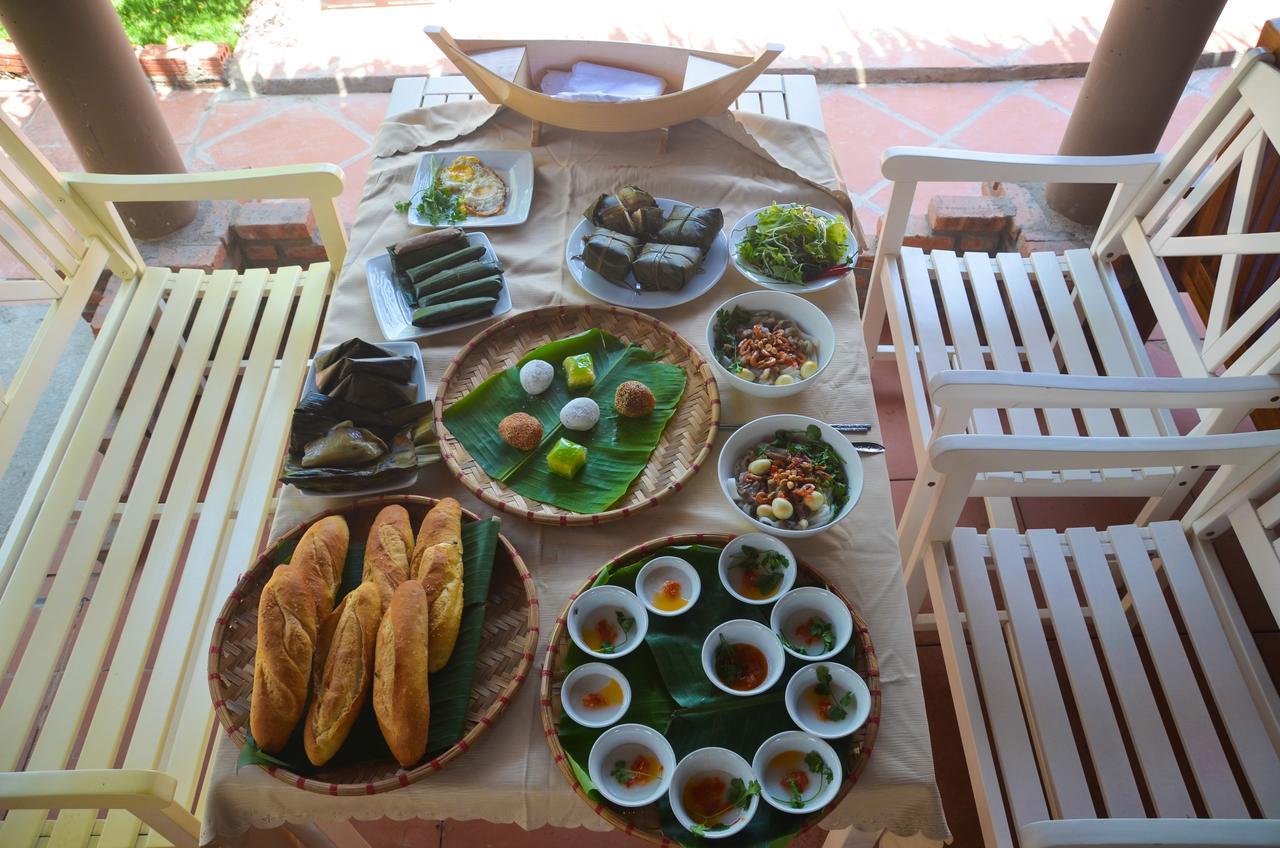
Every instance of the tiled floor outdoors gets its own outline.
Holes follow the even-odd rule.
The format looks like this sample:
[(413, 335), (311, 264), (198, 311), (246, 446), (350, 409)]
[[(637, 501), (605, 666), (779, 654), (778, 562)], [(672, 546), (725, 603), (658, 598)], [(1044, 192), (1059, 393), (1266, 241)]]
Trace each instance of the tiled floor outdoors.
[[(823, 112), (835, 151), (864, 228), (871, 234), (887, 202), (888, 184), (879, 174), (880, 152), (892, 145), (963, 147), (1027, 153), (1053, 153), (1082, 84), (1079, 78), (1028, 82), (874, 86), (824, 85), (821, 89)], [(161, 108), (191, 170), (327, 161), (343, 167), (348, 185), (338, 205), (348, 223), (353, 219), (367, 168), (371, 141), (386, 108), (388, 94), (297, 95), (250, 98), (227, 91), (193, 91), (161, 95)], [(939, 651), (922, 638), (920, 650), (937, 769), (957, 847), (981, 844)], [(475, 823), (382, 822), (358, 824), (375, 846), (551, 846), (572, 838), (594, 846), (635, 845), (627, 836), (581, 835), (546, 829), (527, 835), (513, 828)], [(890, 362), (875, 363), (872, 377), (888, 454), (895, 508), (903, 505), (916, 472), (896, 372)], [(61, 169), (78, 170), (80, 165), (51, 111), (36, 92), (0, 92), (0, 106)], [(1118, 520), (1116, 503), (1077, 500), (1020, 504), (1020, 514), (1028, 526), (1075, 526)], [(1225, 69), (1195, 72), (1160, 146), (1169, 147), (1227, 75)], [(920, 212), (934, 193), (975, 193), (978, 187), (924, 185), (916, 195)], [(1148, 345), (1158, 363), (1169, 359), (1158, 339)], [(965, 516), (980, 524), (983, 516), (977, 503)], [(811, 834), (802, 844), (820, 844), (820, 838)]]

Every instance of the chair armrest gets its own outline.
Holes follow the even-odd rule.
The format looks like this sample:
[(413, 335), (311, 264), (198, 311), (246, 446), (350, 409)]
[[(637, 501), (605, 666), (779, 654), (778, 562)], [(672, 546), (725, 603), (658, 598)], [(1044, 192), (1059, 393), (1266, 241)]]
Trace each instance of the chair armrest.
[(1166, 848), (1197, 848), (1208, 845), (1218, 848), (1263, 848), (1280, 844), (1280, 821), (1270, 820), (1181, 819), (1103, 819), (1099, 820), (1064, 820), (1035, 822), (1020, 828), (1020, 843), (1023, 848), (1146, 848), (1151, 845)]
[(171, 805), (176, 789), (176, 780), (163, 772), (148, 770), (85, 769), (77, 770), (14, 772), (0, 772), (0, 809), (97, 809), (102, 808), (139, 810), (152, 808), (163, 809)]
[(87, 200), (97, 202), (130, 202), (227, 199), (246, 200), (301, 198), (336, 198), (343, 191), (343, 174), (339, 167), (328, 164), (306, 164), (292, 166), (257, 168), (201, 173), (128, 175), (85, 173), (64, 173), (65, 183)]
[(1269, 408), (1280, 406), (1280, 377), (1270, 376), (1183, 378), (1139, 378), (1100, 376), (1083, 376), (1011, 371), (951, 370), (938, 373), (930, 382), (930, 396), (934, 404), (945, 409), (1004, 408), (1136, 408), (1165, 409), (1250, 407)]
[(1163, 158), (1160, 154), (1143, 154), (1112, 156), (1027, 155), (916, 147), (890, 147), (882, 156), (882, 174), (890, 180), (913, 182), (983, 182), (990, 181), (1116, 184), (1145, 182), (1156, 169)]

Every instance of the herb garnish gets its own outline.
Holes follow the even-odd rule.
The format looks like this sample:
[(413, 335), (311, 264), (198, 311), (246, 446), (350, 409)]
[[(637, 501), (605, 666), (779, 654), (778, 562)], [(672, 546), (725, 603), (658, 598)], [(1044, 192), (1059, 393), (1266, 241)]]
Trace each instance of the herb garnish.
[(752, 584), (764, 598), (772, 595), (783, 579), (788, 563), (787, 557), (777, 550), (764, 550), (743, 544), (740, 557), (730, 563), (729, 569), (743, 569), (743, 579)]
[(817, 682), (814, 687), (815, 693), (821, 696), (830, 697), (832, 702), (825, 712), (825, 718), (831, 721), (840, 721), (848, 715), (848, 708), (852, 702), (852, 691), (846, 691), (842, 696), (836, 697), (832, 680), (832, 676), (828, 668), (822, 664), (816, 667)]
[(611, 653), (615, 652), (617, 648), (625, 644), (628, 640), (629, 634), (633, 631), (635, 620), (620, 610), (615, 611), (617, 621), (622, 632), (622, 637), (616, 644), (608, 641), (602, 642), (598, 650), (599, 653)]
[[(634, 769), (634, 762), (629, 766), (625, 760), (616, 760), (610, 776), (620, 784), (628, 788), (639, 782), (641, 778), (654, 779), (656, 775), (642, 769)], [(638, 763), (641, 758), (637, 758)]]
[(815, 639), (821, 639), (823, 647), (823, 653), (829, 652), (834, 648), (835, 640), (833, 624), (815, 615), (808, 620), (807, 627), (809, 636)]
[(713, 331), (714, 353), (725, 367), (732, 372), (736, 372), (743, 367), (737, 353), (738, 343), (736, 332), (750, 320), (752, 313), (742, 307), (736, 306), (730, 310), (717, 310)]
[(808, 751), (804, 759), (805, 766), (809, 772), (818, 776), (821, 780), (814, 792), (805, 797), (794, 779), (790, 777), (785, 778), (782, 782), (789, 794), (787, 798), (774, 797), (789, 804), (796, 809), (801, 809), (811, 800), (821, 794), (826, 785), (834, 781), (834, 773), (817, 750)]
[(460, 195), (448, 193), (438, 183), (434, 157), (429, 162), (430, 179), (426, 186), (411, 196), (409, 200), (400, 201), (395, 204), (396, 213), (405, 213), (413, 206), (418, 214), (432, 225), (451, 224), (461, 222), (466, 216)]
[(736, 653), (722, 632), (719, 636), (719, 643), (715, 649), (714, 666), (717, 676), (727, 683), (739, 678), (740, 672), (736, 659)]
[[(731, 779), (728, 795), (728, 806), (709, 815), (704, 817), (708, 821), (716, 819), (735, 808), (744, 811), (749, 808), (751, 798), (760, 794), (761, 790), (760, 784), (753, 778), (748, 784), (739, 777), (735, 777)], [(690, 831), (696, 835), (701, 836), (710, 831), (718, 831), (727, 829), (729, 825), (719, 822), (713, 824), (696, 823)]]
[(786, 451), (801, 456), (810, 461), (821, 476), (829, 478), (831, 487), (828, 499), (833, 513), (838, 513), (848, 499), (848, 481), (843, 462), (830, 445), (823, 440), (821, 430), (815, 425), (809, 425), (805, 431), (776, 431), (773, 441), (757, 445), (754, 456), (762, 456), (769, 451)]

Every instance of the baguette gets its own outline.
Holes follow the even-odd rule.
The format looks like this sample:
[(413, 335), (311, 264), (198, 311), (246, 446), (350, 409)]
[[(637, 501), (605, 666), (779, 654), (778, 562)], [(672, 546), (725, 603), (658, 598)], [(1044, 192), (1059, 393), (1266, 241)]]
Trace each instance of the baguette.
[(308, 759), (315, 766), (322, 766), (333, 757), (346, 739), (364, 704), (373, 678), (374, 651), (381, 614), (381, 599), (377, 585), (365, 581), (348, 594), (330, 617), (336, 619), (329, 646), (323, 657), (316, 657), (322, 664), (323, 670), (309, 709), (304, 730), (304, 745)]
[(276, 567), (261, 594), (258, 613), (257, 646), (255, 658), (253, 690), (250, 708), (250, 728), (255, 742), (260, 749), (273, 754), (284, 748), (301, 716), (305, 705), (316, 637), (319, 624), (313, 586), (305, 573), (287, 563)]
[(408, 512), (402, 506), (392, 505), (384, 508), (377, 515), (370, 530), (365, 550), (362, 580), (377, 585), (381, 601), (381, 611), (385, 612), (395, 588), (408, 578), (414, 542), (414, 536)]
[(374, 711), (383, 736), (398, 763), (406, 769), (420, 760), (426, 750), (430, 713), (427, 665), (429, 650), (428, 605), (425, 591), (419, 581), (407, 580), (397, 587), (382, 619), (377, 635), (372, 692)]
[(461, 506), (454, 498), (444, 498), (428, 512), (420, 529), (414, 549), (413, 577), (422, 583), (429, 606), (429, 631), (428, 672), (439, 671), (448, 663), (457, 639), (463, 604), (463, 575), (461, 531)]
[(338, 588), (341, 584), (349, 540), (349, 529), (343, 516), (334, 515), (326, 517), (314, 523), (305, 531), (293, 553), (289, 564), (303, 572), (314, 587), (317, 606), (317, 619), (322, 620), (333, 609)]

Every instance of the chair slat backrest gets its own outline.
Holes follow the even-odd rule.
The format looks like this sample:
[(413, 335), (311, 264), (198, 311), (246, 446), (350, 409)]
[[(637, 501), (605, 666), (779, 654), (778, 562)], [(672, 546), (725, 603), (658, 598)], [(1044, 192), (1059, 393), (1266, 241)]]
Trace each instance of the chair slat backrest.
[[(1128, 253), (1144, 285), (1181, 372), (1185, 375), (1275, 373), (1280, 366), (1280, 329), (1275, 320), (1280, 311), (1280, 207), (1267, 161), (1274, 160), (1280, 145), (1280, 72), (1263, 51), (1252, 51), (1183, 136), (1128, 213), (1109, 221), (1094, 248), (1104, 259), (1121, 250)], [(1195, 277), (1205, 316), (1203, 338), (1180, 293), (1188, 276)]]
[(0, 303), (48, 303), (46, 314), (9, 384), (0, 386), (0, 475), (4, 472), (23, 431), (105, 267), (127, 279), (137, 275), (144, 264), (113, 206), (95, 210), (71, 192), (60, 174), (6, 116), (0, 115), (0, 246), (13, 260), (0, 265)]

